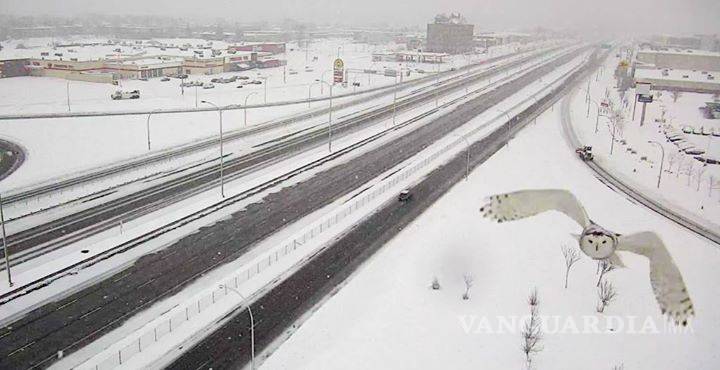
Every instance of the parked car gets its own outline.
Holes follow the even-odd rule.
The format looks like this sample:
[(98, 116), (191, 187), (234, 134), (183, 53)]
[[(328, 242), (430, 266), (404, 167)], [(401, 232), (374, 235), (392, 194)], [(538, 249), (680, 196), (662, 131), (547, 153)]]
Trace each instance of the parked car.
[(254, 80), (249, 83), (252, 84), (258, 85), (262, 84), (262, 81), (258, 80)]
[(235, 87), (237, 88), (242, 88), (245, 86), (242, 84), (237, 86)]
[(411, 200), (412, 198), (412, 194), (409, 189), (405, 189), (400, 192), (398, 196), (398, 201), (403, 202), (403, 203)]
[(287, 72), (291, 75), (297, 75), (298, 73), (299, 72), (293, 69), (291, 69)]
[(215, 85), (212, 83), (205, 83), (207, 84), (203, 84), (202, 87), (204, 89), (211, 89), (215, 88)]
[(212, 83), (217, 83), (221, 81), (221, 79), (219, 78), (213, 78), (209, 81)]
[(143, 81), (148, 81), (148, 78), (146, 77), (142, 77), (138, 80)]
[(164, 77), (160, 79), (162, 80), (160, 81), (165, 82), (170, 81), (170, 78), (168, 77)]
[(140, 98), (140, 94), (139, 90), (128, 91), (124, 91), (118, 90), (116, 91), (110, 95), (112, 100), (134, 99), (138, 99)]
[(185, 79), (189, 77), (188, 74), (179, 74), (175, 76), (176, 78), (181, 79)]
[(237, 76), (237, 79), (240, 80), (248, 80), (251, 78), (247, 76)]

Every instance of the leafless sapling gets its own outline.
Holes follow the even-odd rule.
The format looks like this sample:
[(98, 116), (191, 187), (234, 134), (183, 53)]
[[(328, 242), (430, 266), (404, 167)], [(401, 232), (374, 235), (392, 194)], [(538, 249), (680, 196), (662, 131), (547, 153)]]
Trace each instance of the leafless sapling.
[(599, 301), (596, 309), (598, 313), (603, 313), (605, 308), (614, 300), (617, 295), (617, 292), (614, 287), (613, 284), (606, 280), (603, 280), (601, 284), (598, 287), (598, 295)]
[(464, 300), (468, 300), (469, 298), (469, 291), (473, 284), (473, 278), (472, 274), (467, 274), (463, 275), (463, 279), (465, 286), (465, 291), (462, 296), (463, 301)]
[(524, 324), (522, 332), (523, 339), (522, 344), (522, 350), (525, 355), (525, 357), (528, 369), (530, 369), (532, 365), (532, 357), (534, 353), (540, 352), (542, 348), (540, 344), (542, 336), (541, 320), (539, 316), (539, 302), (537, 289), (533, 289), (528, 298), (528, 303), (530, 307), (530, 316)]
[(599, 277), (596, 286), (600, 286), (602, 280), (605, 275), (613, 270), (614, 270), (615, 266), (611, 263), (609, 259), (604, 259), (599, 261), (598, 262), (598, 267), (597, 272), (599, 273)]
[(678, 99), (683, 95), (681, 91), (675, 90), (674, 89), (671, 93), (671, 96), (673, 100), (673, 102), (677, 102)]
[(562, 251), (565, 261), (566, 268), (565, 273), (565, 287), (567, 290), (569, 273), (573, 265), (580, 260), (580, 255), (576, 249), (565, 245), (562, 246)]

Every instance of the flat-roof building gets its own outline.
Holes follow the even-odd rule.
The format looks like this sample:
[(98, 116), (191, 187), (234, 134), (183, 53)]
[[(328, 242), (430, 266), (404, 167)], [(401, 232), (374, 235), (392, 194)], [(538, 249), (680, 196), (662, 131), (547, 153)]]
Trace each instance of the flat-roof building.
[(470, 24), (465, 24), (465, 20), (458, 14), (451, 14), (450, 16), (440, 15), (436, 16), (435, 22), (427, 25), (426, 51), (438, 53), (459, 54), (474, 50), (474, 39), (473, 34), (474, 30), (474, 26)]

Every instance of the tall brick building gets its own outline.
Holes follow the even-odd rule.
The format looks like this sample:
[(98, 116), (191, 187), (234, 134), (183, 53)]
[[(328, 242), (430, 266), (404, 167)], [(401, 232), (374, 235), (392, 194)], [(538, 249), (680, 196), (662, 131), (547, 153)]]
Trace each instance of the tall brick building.
[(464, 18), (457, 14), (451, 14), (450, 16), (442, 15), (435, 16), (435, 22), (427, 25), (426, 51), (433, 52), (455, 54), (459, 54), (473, 50), (474, 44), (473, 34), (474, 30), (474, 26), (470, 24), (466, 24)]

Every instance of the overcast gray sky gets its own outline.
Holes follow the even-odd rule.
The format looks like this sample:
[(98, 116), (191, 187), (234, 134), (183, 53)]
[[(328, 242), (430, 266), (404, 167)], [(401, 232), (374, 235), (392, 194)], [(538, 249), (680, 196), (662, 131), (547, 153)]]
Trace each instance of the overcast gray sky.
[(254, 20), (276, 21), (289, 18), (320, 23), (336, 23), (352, 25), (374, 22), (382, 22), (401, 25), (422, 25), (431, 20), (434, 14), (444, 12), (462, 12), (470, 22), (475, 24), (481, 29), (516, 29), (540, 26), (555, 28), (576, 27), (588, 29), (615, 30), (619, 32), (688, 33), (720, 33), (720, 0), (600, 0), (596, 1), (570, 0), (546, 0), (542, 1), (524, 0), (314, 0), (308, 1), (290, 0), (99, 0), (0, 0), (0, 12), (14, 14), (70, 15), (88, 13), (131, 14), (154, 14), (185, 17), (202, 17), (208, 19), (219, 17), (244, 22)]

